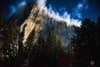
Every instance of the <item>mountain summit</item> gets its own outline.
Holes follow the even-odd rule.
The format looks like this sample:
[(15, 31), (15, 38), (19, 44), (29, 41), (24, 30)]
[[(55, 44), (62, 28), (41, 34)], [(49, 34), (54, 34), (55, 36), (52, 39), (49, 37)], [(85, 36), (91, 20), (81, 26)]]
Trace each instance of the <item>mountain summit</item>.
[(53, 30), (59, 35), (65, 31), (66, 31), (67, 27), (66, 23), (65, 22), (61, 20), (62, 21), (58, 21), (57, 19), (51, 17), (47, 14), (46, 13), (44, 9), (39, 6), (35, 4), (35, 6), (34, 4), (32, 9), (33, 10), (31, 10), (29, 15), (27, 19), (26, 18), (24, 22), (21, 26), (21, 29), (23, 29), (24, 25), (26, 25), (25, 30), (23, 43), (25, 44), (29, 36), (29, 35), (33, 35), (31, 33), (33, 29), (36, 33), (35, 32), (36, 36), (36, 41), (40, 33), (40, 31), (45, 32), (43, 36), (45, 36), (45, 34), (46, 34), (48, 30)]

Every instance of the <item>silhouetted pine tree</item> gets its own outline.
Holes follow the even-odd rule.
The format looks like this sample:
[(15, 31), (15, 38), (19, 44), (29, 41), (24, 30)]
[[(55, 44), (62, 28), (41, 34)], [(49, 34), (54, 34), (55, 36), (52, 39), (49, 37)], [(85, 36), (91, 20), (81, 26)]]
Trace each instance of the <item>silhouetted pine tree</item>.
[(76, 66), (80, 67), (80, 66), (84, 67), (88, 67), (89, 63), (90, 65), (90, 60), (95, 60), (96, 56), (95, 57), (96, 47), (96, 35), (95, 37), (96, 33), (96, 27), (95, 23), (88, 19), (85, 19), (82, 23), (82, 24), (81, 28), (76, 30), (77, 36), (78, 37), (76, 37), (74, 42), (76, 43), (77, 46), (78, 44), (77, 48), (78, 46), (77, 50), (78, 49), (77, 53), (78, 59), (77, 57), (78, 61), (78, 64)]
[(96, 27), (96, 35), (95, 33), (96, 41), (96, 45), (97, 43), (96, 48), (95, 54), (96, 58), (96, 63), (97, 67), (100, 67), (100, 52), (99, 54), (100, 48), (100, 16), (97, 20)]
[(11, 21), (9, 21), (10, 23), (2, 21), (0, 23), (3, 23), (1, 25), (1, 29), (0, 34), (2, 35), (1, 38), (2, 42), (0, 42), (0, 43), (4, 43), (3, 44), (0, 50), (1, 50), (0, 53), (1, 53), (1, 57), (0, 58), (4, 60), (0, 61), (2, 62), (0, 63), (11, 64), (15, 63), (15, 58), (17, 51), (17, 45), (18, 47), (17, 41), (18, 37), (17, 39), (18, 33), (18, 29), (17, 31), (18, 27), (16, 24), (16, 21), (14, 20)]

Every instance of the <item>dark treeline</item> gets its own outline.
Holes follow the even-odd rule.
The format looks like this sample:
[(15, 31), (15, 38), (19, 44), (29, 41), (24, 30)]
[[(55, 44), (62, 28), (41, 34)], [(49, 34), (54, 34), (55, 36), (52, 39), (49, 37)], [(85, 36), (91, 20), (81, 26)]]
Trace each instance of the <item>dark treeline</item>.
[[(90, 21), (92, 20), (86, 19), (82, 22), (82, 26), (80, 28), (76, 28), (75, 26), (75, 31), (77, 35), (74, 39), (73, 37), (73, 42), (70, 44), (74, 44), (70, 47), (72, 47), (72, 51), (67, 52), (69, 53), (64, 52), (62, 45), (63, 45), (61, 40), (60, 42), (60, 39), (57, 40), (56, 38), (56, 34), (54, 30), (48, 32), (48, 36), (44, 37), (41, 33), (36, 43), (34, 43), (35, 36), (34, 38), (35, 33), (34, 28), (30, 35), (27, 41), (28, 46), (26, 47), (22, 46), (24, 45), (22, 42), (24, 34), (25, 26), (23, 27), (23, 31), (20, 31), (20, 25), (16, 23), (18, 22), (16, 18), (14, 18), (8, 22), (3, 18), (0, 18), (0, 64), (6, 64), (13, 67), (15, 64), (15, 67), (21, 66), (22, 64), (26, 64), (26, 66), (31, 67), (31, 66), (38, 67), (100, 67), (100, 53), (99, 55), (100, 47), (100, 18), (95, 22)], [(72, 55), (69, 54), (72, 53)]]
[(76, 52), (76, 56), (75, 57), (76, 61), (74, 62), (73, 66), (78, 67), (100, 67), (100, 51), (99, 53), (100, 49), (100, 18), (98, 18), (96, 22), (94, 22), (88, 19), (85, 19), (82, 23), (82, 24), (81, 28), (77, 28), (76, 31), (77, 35), (76, 39), (75, 37), (73, 43), (77, 45), (74, 47), (76, 47), (74, 52)]

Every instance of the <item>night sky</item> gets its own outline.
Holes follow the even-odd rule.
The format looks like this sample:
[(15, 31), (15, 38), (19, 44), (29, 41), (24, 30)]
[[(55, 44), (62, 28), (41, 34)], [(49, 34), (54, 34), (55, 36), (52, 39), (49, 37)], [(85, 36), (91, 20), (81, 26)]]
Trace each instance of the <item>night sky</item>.
[[(49, 8), (52, 7), (52, 8), (55, 12), (59, 12), (60, 16), (61, 15), (66, 11), (70, 14), (72, 18), (74, 18), (82, 20), (85, 18), (88, 18), (94, 21), (100, 16), (100, 0), (47, 0), (47, 4), (45, 5)], [(36, 1), (37, 0), (0, 0), (0, 16), (6, 16), (4, 17), (8, 18), (14, 13), (18, 11), (22, 8), (29, 3), (32, 3)]]

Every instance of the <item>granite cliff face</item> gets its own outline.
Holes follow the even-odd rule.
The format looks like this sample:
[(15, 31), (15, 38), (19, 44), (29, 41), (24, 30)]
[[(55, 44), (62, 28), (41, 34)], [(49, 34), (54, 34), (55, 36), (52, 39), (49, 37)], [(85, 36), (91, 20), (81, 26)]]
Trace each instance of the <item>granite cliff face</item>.
[[(8, 42), (10, 42), (14, 41), (15, 39), (16, 43), (13, 45), (17, 45), (17, 47), (14, 47), (18, 49), (18, 45), (19, 47), (18, 40), (22, 38), (17, 38), (20, 37), (18, 31), (20, 27), (20, 32), (22, 32), (24, 30), (22, 41), (24, 47), (27, 47), (29, 42), (31, 41), (29, 41), (32, 37), (33, 36), (34, 36), (33, 41), (35, 43), (37, 43), (38, 39), (39, 39), (40, 35), (44, 38), (48, 36), (49, 38), (49, 33), (52, 33), (52, 30), (56, 35), (56, 40), (61, 40), (63, 44), (63, 48), (64, 47), (66, 48), (70, 43), (72, 39), (75, 34), (74, 31), (74, 27), (72, 26), (67, 26), (67, 23), (65, 21), (55, 18), (53, 17), (55, 16), (50, 16), (50, 13), (47, 13), (47, 10), (36, 4), (31, 4), (27, 5), (23, 13), (23, 15), (22, 13), (20, 17), (20, 15), (16, 15), (19, 13), (16, 13), (11, 17), (7, 23), (9, 24), (4, 25), (7, 27), (5, 27), (3, 35), (2, 36), (2, 32), (1, 30), (0, 36), (1, 40), (0, 38), (0, 44), (1, 42), (0, 49), (5, 43), (10, 44)], [(7, 41), (5, 40), (9, 41), (7, 42), (4, 42), (4, 40)], [(14, 39), (12, 38), (13, 36), (14, 38)], [(11, 40), (8, 39), (10, 38)], [(6, 35), (8, 36), (5, 36)]]
[[(49, 53), (54, 53), (55, 56), (55, 53), (56, 55), (55, 50), (61, 49), (62, 51), (62, 49), (66, 51), (68, 51), (68, 50), (70, 46), (69, 46), (73, 37), (74, 35), (75, 37), (74, 26), (69, 26), (68, 27), (67, 22), (66, 22), (58, 17), (54, 15), (49, 12), (47, 12), (46, 8), (44, 8), (36, 4), (31, 4), (27, 5), (23, 13), (21, 14), (16, 13), (8, 20), (10, 21), (4, 22), (6, 24), (1, 25), (0, 32), (0, 58), (3, 58), (0, 61), (4, 61), (5, 63), (5, 61), (13, 58), (16, 59), (16, 57), (20, 55), (20, 57), (22, 53), (26, 53), (26, 57), (31, 50), (35, 47), (32, 46), (36, 46), (37, 50), (39, 48), (41, 51), (41, 49), (45, 50), (46, 48), (48, 54)], [(53, 54), (49, 54), (47, 55), (51, 55)], [(37, 47), (38, 44), (38, 48)], [(5, 59), (6, 58), (8, 59)]]
[(24, 26), (25, 25), (26, 25), (25, 30), (23, 43), (25, 44), (26, 43), (29, 36), (29, 35), (33, 35), (31, 33), (34, 29), (35, 33), (36, 40), (34, 41), (35, 43), (38, 38), (41, 31), (44, 37), (48, 34), (48, 32), (52, 30), (55, 31), (56, 35), (57, 33), (58, 38), (57, 39), (61, 38), (62, 39), (64, 38), (60, 36), (64, 36), (63, 35), (66, 31), (67, 27), (66, 23), (63, 21), (56, 21), (58, 20), (48, 16), (48, 14), (45, 14), (45, 10), (37, 5), (33, 5), (33, 7), (31, 11), (30, 12), (29, 16), (28, 17), (21, 26), (21, 30)]

